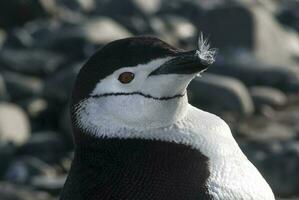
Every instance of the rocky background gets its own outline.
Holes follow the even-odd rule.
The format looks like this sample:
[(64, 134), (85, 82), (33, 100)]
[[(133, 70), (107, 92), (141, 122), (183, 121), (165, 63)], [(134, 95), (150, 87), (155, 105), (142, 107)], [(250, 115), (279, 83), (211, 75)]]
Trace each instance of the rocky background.
[(189, 88), (190, 101), (198, 107), (222, 116), (231, 126), (233, 133), (244, 152), (262, 173), (273, 189), (278, 199), (296, 199), (299, 195), (299, 12), (299, 2), (294, 0), (99, 0), (10, 0), (0, 2), (0, 200), (51, 200), (57, 198), (62, 187), (72, 159), (72, 139), (68, 111), (68, 99), (76, 74), (84, 62), (95, 50), (109, 41), (135, 35), (148, 34), (155, 35), (174, 45), (189, 49), (196, 48), (198, 35), (201, 30), (208, 37), (214, 47), (218, 48), (217, 62), (202, 76), (194, 80)]

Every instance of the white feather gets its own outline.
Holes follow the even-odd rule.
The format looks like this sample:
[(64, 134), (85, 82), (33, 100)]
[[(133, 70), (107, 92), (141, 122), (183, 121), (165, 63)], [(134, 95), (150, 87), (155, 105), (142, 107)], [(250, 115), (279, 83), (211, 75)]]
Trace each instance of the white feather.
[(207, 39), (205, 39), (202, 33), (201, 33), (198, 40), (198, 51), (197, 49), (196, 53), (198, 56), (200, 58), (205, 61), (209, 64), (211, 64), (215, 62), (215, 58), (217, 50), (215, 49), (210, 48), (210, 45)]

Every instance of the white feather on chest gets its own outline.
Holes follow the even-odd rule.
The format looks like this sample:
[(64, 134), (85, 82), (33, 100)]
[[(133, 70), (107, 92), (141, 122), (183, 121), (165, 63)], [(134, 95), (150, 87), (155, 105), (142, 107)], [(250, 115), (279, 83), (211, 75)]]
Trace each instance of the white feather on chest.
[(200, 110), (186, 103), (182, 103), (181, 107), (185, 112), (177, 122), (166, 127), (158, 127), (153, 128), (149, 127), (142, 129), (142, 125), (137, 128), (133, 128), (121, 126), (105, 116), (105, 111), (97, 106), (93, 99), (89, 99), (78, 107), (77, 118), (77, 122), (80, 127), (96, 137), (115, 138), (135, 138), (173, 142), (187, 145), (199, 150), (203, 154), (209, 158), (209, 165), (210, 175), (208, 179), (208, 188), (210, 193), (215, 199), (224, 200), (234, 199), (241, 200), (239, 199), (270, 200), (274, 199), (273, 193), (266, 182), (254, 166), (248, 160), (239, 147), (232, 135), (229, 127), (222, 119), (212, 114)]

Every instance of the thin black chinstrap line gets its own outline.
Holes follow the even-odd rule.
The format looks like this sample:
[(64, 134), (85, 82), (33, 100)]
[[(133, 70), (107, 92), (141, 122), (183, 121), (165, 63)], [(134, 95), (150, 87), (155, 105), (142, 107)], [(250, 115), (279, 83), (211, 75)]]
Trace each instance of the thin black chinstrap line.
[(116, 93), (107, 93), (96, 95), (90, 95), (90, 97), (94, 98), (98, 98), (110, 96), (121, 96), (136, 95), (140, 95), (146, 98), (150, 98), (156, 100), (168, 100), (176, 98), (180, 98), (184, 96), (186, 94), (178, 94), (173, 96), (165, 97), (154, 97), (148, 94), (144, 94), (140, 92), (134, 92), (128, 93), (122, 92), (118, 92)]

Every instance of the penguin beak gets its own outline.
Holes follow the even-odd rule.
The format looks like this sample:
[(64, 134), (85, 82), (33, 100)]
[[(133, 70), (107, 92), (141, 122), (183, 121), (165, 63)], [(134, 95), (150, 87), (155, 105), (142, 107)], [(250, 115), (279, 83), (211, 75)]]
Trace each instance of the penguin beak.
[(207, 61), (200, 58), (197, 53), (197, 50), (192, 50), (194, 51), (183, 52), (174, 58), (166, 62), (158, 68), (151, 72), (149, 76), (155, 75), (168, 74), (195, 74), (207, 69), (208, 67), (211, 63), (207, 62)]

